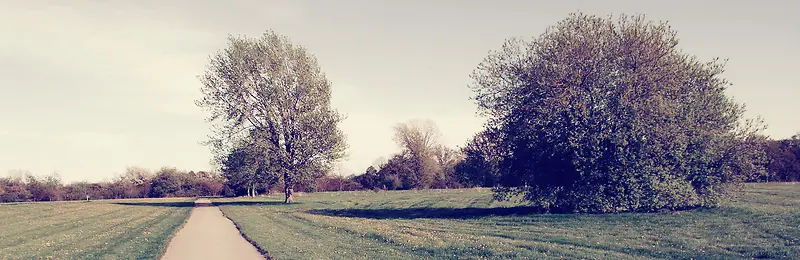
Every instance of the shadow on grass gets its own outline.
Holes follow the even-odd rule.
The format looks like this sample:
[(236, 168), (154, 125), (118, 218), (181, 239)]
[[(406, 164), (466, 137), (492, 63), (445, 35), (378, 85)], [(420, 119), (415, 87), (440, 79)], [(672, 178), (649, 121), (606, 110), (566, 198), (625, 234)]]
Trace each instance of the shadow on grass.
[(318, 209), (310, 210), (309, 213), (320, 215), (344, 217), (352, 217), (378, 219), (405, 219), (428, 218), (455, 219), (469, 219), (494, 216), (506, 216), (540, 214), (547, 213), (539, 207), (521, 206), (516, 207), (488, 208), (411, 208), (389, 209)]
[(220, 202), (212, 202), (212, 205), (196, 204), (193, 202), (162, 202), (155, 201), (151, 202), (113, 202), (112, 204), (122, 205), (129, 206), (139, 206), (162, 207), (186, 207), (219, 206), (224, 206), (228, 205), (233, 206), (262, 206), (285, 205), (289, 205), (302, 204), (297, 202), (290, 204), (286, 204), (282, 202), (276, 201), (242, 201)]
[(304, 204), (301, 202), (295, 202), (288, 204), (281, 201), (231, 201), (227, 202), (211, 202), (216, 206), (282, 206), (297, 205)]

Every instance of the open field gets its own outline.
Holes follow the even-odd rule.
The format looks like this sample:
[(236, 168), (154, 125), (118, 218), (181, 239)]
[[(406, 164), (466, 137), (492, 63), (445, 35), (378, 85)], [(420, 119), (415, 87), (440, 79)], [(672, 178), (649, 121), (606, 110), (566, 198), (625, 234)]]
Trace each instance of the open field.
[(152, 259), (160, 257), (174, 233), (183, 225), (193, 206), (192, 198), (172, 199), (110, 200), (103, 201), (53, 202), (0, 204), (0, 259)]
[(800, 183), (748, 184), (740, 197), (717, 208), (665, 213), (592, 215), (588, 214), (520, 214), (526, 210), (509, 203), (491, 202), (491, 191), (484, 189), (385, 192), (348, 192), (303, 194), (297, 197), (298, 204), (284, 205), (280, 196), (251, 199), (216, 199), (223, 212), (236, 223), (246, 236), (276, 259), (341, 259), (480, 258), (600, 258), (604, 259), (689, 258), (800, 258)]

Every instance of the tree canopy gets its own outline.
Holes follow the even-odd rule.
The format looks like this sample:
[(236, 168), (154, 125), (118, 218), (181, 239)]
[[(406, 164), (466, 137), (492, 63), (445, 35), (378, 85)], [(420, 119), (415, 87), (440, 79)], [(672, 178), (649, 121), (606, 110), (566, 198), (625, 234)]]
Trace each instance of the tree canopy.
[(554, 210), (593, 212), (642, 211), (716, 205), (727, 184), (744, 180), (750, 174), (764, 170), (758, 165), (759, 121), (743, 120), (744, 107), (724, 94), (730, 84), (722, 76), (725, 63), (718, 59), (703, 62), (679, 49), (676, 33), (666, 22), (652, 22), (641, 16), (599, 17), (573, 13), (532, 40), (510, 39), (497, 51), (491, 52), (473, 73), (471, 89), (482, 114), (489, 119), (488, 128), (500, 130), (499, 148), (505, 156), (500, 165), (498, 197), (502, 199), (517, 194), (537, 205)]

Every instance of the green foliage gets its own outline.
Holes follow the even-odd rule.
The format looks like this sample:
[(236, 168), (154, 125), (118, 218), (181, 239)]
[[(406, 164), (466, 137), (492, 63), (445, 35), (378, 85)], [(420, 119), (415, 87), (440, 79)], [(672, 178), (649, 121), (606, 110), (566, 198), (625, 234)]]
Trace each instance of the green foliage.
[(729, 184), (742, 181), (760, 172), (759, 121), (743, 121), (743, 107), (724, 94), (729, 83), (722, 78), (723, 64), (718, 61), (702, 62), (678, 49), (676, 34), (667, 23), (652, 23), (643, 16), (610, 18), (573, 14), (533, 40), (511, 39), (485, 59), (473, 74), (475, 99), (492, 128), (501, 131), (500, 153), (507, 155), (500, 164), (498, 199), (518, 194), (535, 205), (554, 210), (589, 212), (645, 211), (717, 205)]

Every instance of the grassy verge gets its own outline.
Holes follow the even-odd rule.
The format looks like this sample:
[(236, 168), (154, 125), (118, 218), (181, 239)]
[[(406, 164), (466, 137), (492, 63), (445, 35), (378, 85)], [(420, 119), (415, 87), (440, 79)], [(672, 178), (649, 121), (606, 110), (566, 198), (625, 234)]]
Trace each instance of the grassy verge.
[(526, 214), (526, 208), (510, 203), (492, 202), (490, 190), (476, 189), (423, 191), (315, 193), (297, 196), (297, 204), (283, 205), (280, 196), (252, 199), (241, 198), (215, 200), (225, 214), (235, 222), (245, 235), (276, 259), (399, 259), (422, 258), (458, 259), (467, 258), (536, 258), (640, 259), (657, 258), (683, 259), (696, 258), (728, 259), (747, 258), (800, 258), (800, 184), (749, 184), (741, 195), (717, 208), (665, 213), (636, 213), (597, 215), (583, 214)]
[(115, 200), (83, 202), (67, 202), (0, 204), (0, 259), (156, 259), (162, 255), (169, 241), (185, 222), (192, 208), (191, 199)]

